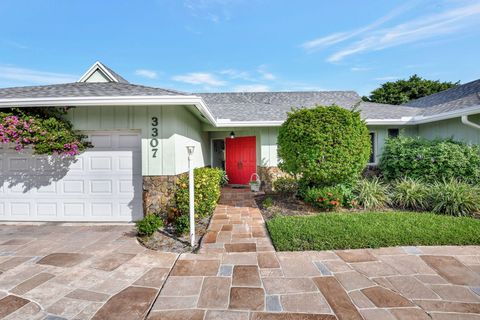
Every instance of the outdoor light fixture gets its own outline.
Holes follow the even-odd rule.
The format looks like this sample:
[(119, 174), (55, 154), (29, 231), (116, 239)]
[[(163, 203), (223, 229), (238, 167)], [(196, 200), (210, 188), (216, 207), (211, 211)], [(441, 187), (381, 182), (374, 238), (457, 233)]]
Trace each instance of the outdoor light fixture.
[(232, 139), (236, 138), (235, 137), (235, 133), (232, 131), (231, 130), (230, 137)]
[(189, 206), (190, 238), (190, 242), (193, 249), (195, 246), (195, 231), (194, 208), (194, 180), (193, 159), (193, 154), (196, 146), (186, 146), (188, 155), (189, 180)]

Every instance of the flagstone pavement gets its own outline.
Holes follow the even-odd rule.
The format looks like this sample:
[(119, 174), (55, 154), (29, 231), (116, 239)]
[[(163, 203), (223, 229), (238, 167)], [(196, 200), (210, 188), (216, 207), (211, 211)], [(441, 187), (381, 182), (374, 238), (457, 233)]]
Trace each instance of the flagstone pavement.
[(376, 320), (402, 319), (467, 320), (480, 319), (480, 246), (404, 247), (333, 251), (301, 252), (275, 252), (267, 233), (263, 219), (249, 191), (225, 188), (198, 254), (161, 253), (146, 249), (137, 243), (133, 227), (128, 225), (110, 226), (74, 226), (54, 224), (36, 225), (0, 225), (0, 319), (100, 319), (259, 320), (292, 320), (355, 319)]

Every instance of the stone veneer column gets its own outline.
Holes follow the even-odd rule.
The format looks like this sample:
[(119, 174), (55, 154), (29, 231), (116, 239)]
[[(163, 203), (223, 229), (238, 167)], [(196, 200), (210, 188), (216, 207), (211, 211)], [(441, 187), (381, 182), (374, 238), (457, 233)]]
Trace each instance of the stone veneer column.
[(272, 191), (273, 187), (273, 181), (280, 177), (284, 177), (288, 175), (282, 171), (277, 167), (272, 166), (268, 167), (262, 166), (257, 166), (257, 174), (259, 175), (262, 182), (262, 187), (264, 191), (268, 192)]
[(180, 176), (143, 176), (143, 204), (144, 214), (159, 213), (164, 213), (168, 211), (168, 209), (174, 205), (174, 198), (176, 183), (179, 177)]

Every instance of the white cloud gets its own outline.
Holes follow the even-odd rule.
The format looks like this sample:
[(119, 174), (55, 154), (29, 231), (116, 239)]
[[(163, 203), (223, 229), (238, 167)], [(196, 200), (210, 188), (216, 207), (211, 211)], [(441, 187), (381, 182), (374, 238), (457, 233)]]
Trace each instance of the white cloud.
[(192, 73), (190, 73), (183, 75), (178, 75), (171, 78), (175, 81), (183, 82), (185, 83), (197, 85), (206, 85), (215, 87), (220, 86), (222, 86), (226, 84), (226, 82), (222, 80), (217, 78), (214, 74), (210, 73), (196, 72)]
[(158, 77), (158, 73), (152, 70), (144, 69), (139, 69), (135, 71), (135, 74), (139, 76), (151, 79), (154, 79)]
[(232, 79), (236, 79), (251, 80), (251, 78), (249, 72), (237, 70), (235, 69), (224, 69), (226, 70), (221, 70), (219, 73), (223, 75), (227, 76)]
[(266, 92), (270, 91), (270, 90), (269, 86), (261, 84), (252, 84), (248, 85), (239, 85), (234, 87), (233, 90), (236, 92)]
[(362, 34), (378, 27), (392, 19), (411, 8), (413, 4), (411, 1), (393, 10), (386, 15), (378, 19), (372, 23), (366, 26), (347, 32), (340, 32), (336, 33), (326, 36), (317, 38), (303, 43), (302, 47), (308, 51), (313, 51), (327, 47), (331, 46), (338, 43), (343, 42), (354, 37)]
[(358, 40), (347, 47), (336, 52), (328, 57), (327, 61), (332, 62), (337, 62), (349, 56), (364, 52), (375, 51), (410, 43), (413, 43), (440, 36), (454, 33), (462, 29), (471, 28), (480, 22), (480, 3), (475, 3), (455, 8), (442, 11), (442, 12), (423, 16), (398, 24), (392, 27), (375, 30), (370, 30)]
[(267, 71), (267, 66), (265, 65), (260, 65), (257, 69), (257, 71), (261, 76), (263, 80), (267, 80), (271, 81), (276, 79), (276, 76), (273, 74)]
[(78, 76), (73, 75), (69, 74), (57, 73), (41, 71), (25, 68), (14, 67), (10, 66), (0, 66), (0, 79), (19, 82), (26, 85), (31, 84), (53, 84), (74, 82), (78, 80)]

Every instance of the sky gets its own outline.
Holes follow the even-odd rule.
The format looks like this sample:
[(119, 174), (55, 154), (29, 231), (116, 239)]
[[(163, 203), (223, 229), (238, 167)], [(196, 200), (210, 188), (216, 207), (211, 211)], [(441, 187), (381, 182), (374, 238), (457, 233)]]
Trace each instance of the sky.
[(413, 74), (435, 80), (468, 82), (480, 78), (480, 0), (341, 0), (331, 1), (309, 0), (98, 0), (0, 0), (0, 87), (6, 87), (75, 82), (97, 59), (133, 83), (192, 92), (269, 91), (350, 90), (366, 95), (382, 83), (408, 77)]

